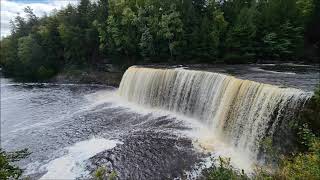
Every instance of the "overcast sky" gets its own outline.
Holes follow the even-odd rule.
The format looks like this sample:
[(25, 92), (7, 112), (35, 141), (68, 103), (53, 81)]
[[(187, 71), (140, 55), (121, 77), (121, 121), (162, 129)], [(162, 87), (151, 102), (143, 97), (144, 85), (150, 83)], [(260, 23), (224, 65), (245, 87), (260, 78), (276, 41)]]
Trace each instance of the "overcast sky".
[(49, 14), (52, 10), (56, 9), (58, 10), (62, 8), (67, 6), (69, 3), (73, 4), (77, 4), (79, 0), (0, 0), (1, 2), (1, 37), (4, 37), (10, 34), (10, 20), (14, 18), (19, 12), (21, 16), (25, 16), (23, 11), (24, 7), (29, 6), (32, 8), (34, 13), (39, 17), (43, 16), (45, 13)]

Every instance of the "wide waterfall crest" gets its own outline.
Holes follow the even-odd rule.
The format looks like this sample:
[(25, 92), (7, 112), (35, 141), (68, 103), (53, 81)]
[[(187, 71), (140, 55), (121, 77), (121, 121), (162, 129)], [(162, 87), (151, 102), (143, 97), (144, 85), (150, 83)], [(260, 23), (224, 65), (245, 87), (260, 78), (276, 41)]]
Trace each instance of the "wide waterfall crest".
[(298, 89), (288, 88), (280, 88), (276, 86), (245, 80), (238, 79), (232, 76), (217, 73), (179, 69), (160, 69), (136, 67), (130, 67), (123, 76), (117, 93), (122, 97), (129, 101), (150, 107), (155, 107), (171, 111), (197, 119), (207, 125), (212, 129), (212, 133), (222, 138), (227, 142), (246, 151), (258, 153), (261, 140), (268, 136), (272, 137), (279, 125), (283, 120), (293, 118), (297, 109), (301, 108), (310, 97), (310, 94)]

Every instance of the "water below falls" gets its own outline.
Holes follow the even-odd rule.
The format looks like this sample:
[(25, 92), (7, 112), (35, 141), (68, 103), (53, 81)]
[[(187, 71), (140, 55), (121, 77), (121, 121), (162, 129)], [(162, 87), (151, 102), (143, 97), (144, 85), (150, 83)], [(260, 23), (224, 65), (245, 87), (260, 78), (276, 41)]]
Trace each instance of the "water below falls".
[(203, 168), (212, 166), (211, 158), (215, 159), (220, 156), (231, 157), (232, 165), (249, 173), (259, 160), (260, 141), (267, 137), (277, 138), (313, 93), (293, 88), (281, 88), (277, 86), (241, 79), (225, 74), (209, 72), (179, 69), (166, 69), (131, 67), (126, 72), (123, 77), (119, 88), (96, 85), (62, 84), (42, 83), (17, 83), (7, 79), (1, 79), (1, 146), (7, 150), (16, 150), (28, 147), (32, 154), (17, 164), (26, 169), (25, 174), (33, 179), (59, 178), (88, 179), (94, 170), (102, 166), (117, 172), (120, 179), (164, 179), (183, 178), (196, 179)]
[(216, 73), (178, 69), (158, 69), (131, 67), (125, 72), (118, 91), (119, 96), (123, 97), (128, 101), (137, 103), (148, 107), (164, 109), (199, 120), (202, 123), (208, 126), (213, 136), (217, 137), (233, 145), (243, 151), (250, 153), (253, 157), (258, 155), (260, 143), (265, 137), (272, 137), (279, 124), (287, 119), (294, 119), (295, 112), (301, 108), (310, 97), (310, 93), (307, 93), (301, 90), (290, 88), (279, 88), (279, 87), (247, 80), (243, 80), (230, 76)]

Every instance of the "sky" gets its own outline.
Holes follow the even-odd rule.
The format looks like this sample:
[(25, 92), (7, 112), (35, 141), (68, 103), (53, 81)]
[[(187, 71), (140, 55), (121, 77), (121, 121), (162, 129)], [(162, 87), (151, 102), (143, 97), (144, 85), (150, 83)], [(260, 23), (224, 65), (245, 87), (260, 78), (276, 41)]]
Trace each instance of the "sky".
[(10, 34), (10, 20), (14, 18), (19, 12), (22, 17), (26, 16), (25, 15), (23, 11), (23, 10), (26, 6), (30, 6), (36, 16), (40, 17), (44, 15), (45, 13), (49, 15), (52, 10), (56, 9), (58, 10), (62, 8), (67, 6), (69, 3), (73, 4), (77, 4), (79, 0), (0, 0), (1, 2), (1, 37), (4, 37)]

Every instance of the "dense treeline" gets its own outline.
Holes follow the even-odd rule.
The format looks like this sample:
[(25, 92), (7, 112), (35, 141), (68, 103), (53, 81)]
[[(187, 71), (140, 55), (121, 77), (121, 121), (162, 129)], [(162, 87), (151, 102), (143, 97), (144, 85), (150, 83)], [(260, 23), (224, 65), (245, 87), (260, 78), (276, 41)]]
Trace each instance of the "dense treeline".
[(88, 0), (81, 0), (77, 6), (68, 5), (65, 9), (53, 12), (48, 16), (38, 18), (29, 7), (25, 8), (27, 19), (17, 15), (12, 21), (12, 30), (11, 35), (1, 40), (1, 65), (6, 73), (13, 76), (27, 77), (32, 79), (49, 78), (64, 68), (73, 67), (81, 68), (96, 65), (107, 59), (116, 64), (123, 64), (163, 62), (178, 63), (182, 62), (199, 63), (212, 63), (217, 62), (238, 63), (255, 62), (260, 60), (303, 61), (315, 62), (319, 56), (319, 38), (320, 1), (316, 0), (189, 0), (101, 0), (95, 3)]

